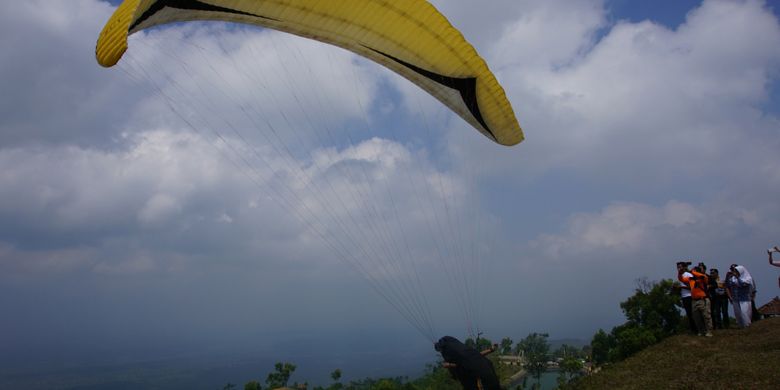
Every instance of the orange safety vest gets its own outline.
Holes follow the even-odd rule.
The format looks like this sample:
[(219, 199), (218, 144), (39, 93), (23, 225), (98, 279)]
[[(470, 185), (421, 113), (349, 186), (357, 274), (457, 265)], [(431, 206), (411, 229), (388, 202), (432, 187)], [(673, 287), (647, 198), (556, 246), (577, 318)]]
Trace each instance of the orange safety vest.
[(707, 290), (708, 279), (707, 275), (693, 270), (690, 270), (691, 274), (695, 277), (687, 279), (691, 289), (691, 295), (694, 300), (706, 298), (708, 297)]

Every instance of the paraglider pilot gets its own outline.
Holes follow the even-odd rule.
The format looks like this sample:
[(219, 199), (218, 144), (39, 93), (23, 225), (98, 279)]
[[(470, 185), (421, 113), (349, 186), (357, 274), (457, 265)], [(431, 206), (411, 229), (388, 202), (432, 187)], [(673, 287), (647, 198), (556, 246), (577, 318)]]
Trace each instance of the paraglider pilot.
[(485, 351), (481, 352), (464, 344), (454, 337), (448, 336), (444, 336), (437, 342), (434, 345), (436, 351), (440, 352), (444, 360), (444, 367), (448, 369), (453, 378), (459, 381), (465, 390), (500, 390), (499, 380), (492, 363), (486, 356), (495, 350), (495, 346)]

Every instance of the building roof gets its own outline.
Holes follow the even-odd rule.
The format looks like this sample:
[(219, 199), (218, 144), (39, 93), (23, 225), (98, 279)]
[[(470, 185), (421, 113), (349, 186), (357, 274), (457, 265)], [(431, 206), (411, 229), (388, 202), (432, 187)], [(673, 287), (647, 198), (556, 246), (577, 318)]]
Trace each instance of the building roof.
[(757, 310), (763, 315), (780, 315), (780, 297), (775, 296), (775, 298), (762, 306)]

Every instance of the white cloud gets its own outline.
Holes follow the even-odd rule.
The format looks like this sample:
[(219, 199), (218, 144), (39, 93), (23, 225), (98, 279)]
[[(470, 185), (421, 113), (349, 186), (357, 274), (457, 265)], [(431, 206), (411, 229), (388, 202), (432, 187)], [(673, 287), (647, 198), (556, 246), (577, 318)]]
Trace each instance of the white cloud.
[(522, 10), (518, 18), (505, 28), (502, 35), (490, 49), (491, 61), (496, 70), (526, 75), (525, 77), (532, 78), (538, 71), (549, 72), (572, 65), (593, 43), (596, 31), (604, 26), (606, 22), (603, 1), (597, 0), (576, 2), (562, 1), (528, 2), (519, 6)]
[[(311, 150), (312, 158), (301, 161), (264, 150), (266, 165), (258, 164), (253, 152), (236, 139), (223, 138), (237, 147), (230, 149), (219, 143), (213, 144), (196, 134), (156, 130), (127, 136), (128, 149), (112, 152), (70, 147), (0, 149), (0, 165), (7, 167), (0, 176), (0, 214), (7, 220), (18, 221), (17, 232), (6, 235), (6, 241), (23, 245), (25, 256), (48, 256), (38, 246), (67, 234), (69, 238), (59, 244), (65, 249), (79, 245), (96, 253), (73, 267), (108, 275), (171, 272), (167, 258), (219, 258), (228, 256), (240, 261), (257, 257), (308, 268), (312, 266), (344, 268), (335, 256), (380, 280), (411, 277), (437, 260), (452, 268), (464, 256), (462, 244), (454, 238), (473, 233), (466, 219), (477, 214), (464, 182), (438, 170), (427, 161), (425, 155), (392, 141), (376, 138), (342, 149), (327, 148)], [(203, 262), (178, 262), (176, 272), (189, 267), (204, 267)], [(224, 157), (257, 165), (239, 170)], [(204, 253), (191, 254), (193, 246), (210, 248)], [(12, 267), (12, 257), (7, 257), (2, 267)], [(485, 223), (483, 235), (491, 228)], [(34, 274), (37, 268), (24, 268)]]
[(136, 34), (130, 37), (128, 51), (117, 66), (157, 93), (140, 104), (136, 119), (142, 126), (159, 125), (161, 121), (183, 125), (177, 116), (184, 118), (200, 131), (220, 130), (232, 136), (238, 132), (251, 141), (270, 143), (280, 139), (291, 145), (301, 144), (307, 147), (324, 142), (334, 142), (343, 131), (344, 123), (351, 120), (370, 121), (360, 103), (368, 105), (377, 91), (376, 69), (349, 52), (319, 42), (269, 30), (260, 30), (252, 27), (228, 28), (218, 23), (190, 23)]
[(147, 255), (138, 255), (138, 256), (118, 262), (114, 261), (105, 261), (96, 263), (93, 269), (95, 273), (110, 275), (129, 275), (152, 271), (157, 267), (154, 259)]
[(0, 269), (3, 273), (3, 281), (15, 280), (17, 279), (26, 282), (51, 275), (62, 273), (70, 273), (91, 266), (96, 263), (96, 250), (78, 245), (72, 247), (60, 249), (45, 249), (30, 251), (19, 248), (9, 243), (0, 241)]
[(558, 258), (578, 253), (585, 253), (595, 250), (604, 250), (625, 253), (635, 252), (644, 245), (649, 245), (650, 230), (668, 223), (665, 219), (668, 210), (659, 210), (647, 205), (632, 203), (612, 204), (597, 214), (581, 213), (573, 216), (568, 220), (566, 233), (559, 235), (543, 235), (532, 244), (553, 258)]
[(174, 217), (177, 213), (181, 211), (181, 207), (175, 198), (166, 194), (154, 194), (144, 205), (138, 215), (140, 221), (145, 224), (153, 224), (158, 221), (169, 218)]
[(58, 143), (90, 145), (110, 145), (115, 137), (115, 123), (126, 115), (126, 109), (138, 95), (138, 91), (129, 90), (127, 82), (106, 72), (97, 65), (94, 59), (95, 40), (100, 31), (102, 21), (108, 18), (112, 10), (108, 3), (92, 0), (32, 0), (21, 2), (1, 2), (0, 9), (0, 50), (4, 53), (4, 60), (0, 64), (0, 90), (13, 92), (0, 94), (0, 135), (3, 146)]
[[(722, 248), (726, 242), (739, 242), (741, 231), (751, 231), (759, 237), (771, 236), (771, 232), (778, 224), (754, 208), (736, 207), (732, 204), (716, 201), (698, 205), (672, 200), (659, 207), (637, 202), (615, 202), (596, 212), (578, 213), (570, 216), (563, 231), (556, 234), (542, 234), (530, 242), (530, 246), (547, 258), (554, 260), (577, 259), (587, 264), (601, 265), (605, 262), (619, 258), (629, 262), (631, 258), (642, 258), (641, 253), (656, 253), (674, 248), (703, 253), (712, 253)], [(696, 246), (703, 245), (712, 240), (720, 241), (712, 244), (712, 248), (706, 249)]]
[[(15, 278), (39, 280), (58, 273), (77, 283), (92, 278), (117, 282), (98, 290), (106, 296), (160, 279), (159, 295), (182, 303), (181, 291), (204, 290), (226, 319), (267, 303), (259, 296), (292, 290), (301, 301), (279, 299), (277, 309), (308, 305), (307, 297), (354, 285), (353, 274), (337, 263), (339, 255), (363, 261), (368, 272), (387, 281), (420, 270), (446, 308), (458, 306), (445, 286), (446, 270), (439, 264), (460, 257), (497, 270), (503, 295), (484, 306), (503, 313), (496, 321), (511, 326), (574, 332), (565, 319), (571, 312), (530, 319), (524, 313), (537, 304), (564, 307), (575, 293), (594, 302), (585, 309), (606, 319), (635, 277), (666, 275), (677, 256), (699, 255), (725, 262), (753, 258), (752, 248), (765, 249), (780, 231), (780, 169), (778, 119), (761, 108), (777, 75), (780, 51), (777, 19), (758, 1), (706, 1), (676, 30), (649, 22), (608, 24), (603, 1), (497, 1), (489, 8), (478, 2), (437, 2), (496, 70), (525, 129), (528, 141), (514, 148), (498, 148), (409, 83), (343, 51), (281, 34), (245, 30), (220, 24), (183, 24), (133, 36), (130, 50), (118, 69), (100, 69), (93, 60), (94, 38), (111, 11), (105, 3), (85, 0), (0, 2), (0, 50), (16, 54), (0, 64), (0, 90), (17, 92), (0, 96), (0, 284)], [(367, 123), (374, 129), (414, 132), (417, 126), (448, 127), (449, 135), (430, 145), (427, 139), (361, 132)], [(418, 267), (382, 269), (387, 258)], [(371, 295), (363, 283), (343, 296)], [(144, 307), (146, 298), (129, 294), (128, 304)], [(559, 291), (548, 290), (551, 273), (562, 286)], [(507, 307), (516, 308), (517, 317), (504, 317)], [(170, 275), (182, 276), (174, 287), (168, 286)], [(353, 322), (349, 314), (329, 321)], [(56, 297), (58, 285), (42, 291)], [(223, 317), (198, 309), (198, 316)], [(316, 327), (316, 317), (300, 322)], [(532, 299), (544, 289), (545, 300)]]
[[(756, 159), (742, 155), (735, 160), (722, 156), (733, 156), (743, 150), (762, 150), (762, 154), (778, 146), (777, 139), (757, 143), (755, 135), (768, 136), (776, 130), (777, 118), (762, 116), (758, 112), (780, 61), (780, 31), (777, 20), (761, 1), (730, 2), (705, 1), (702, 7), (690, 13), (686, 22), (675, 30), (650, 22), (634, 23), (621, 22), (606, 30), (602, 38), (596, 42), (592, 32), (604, 24), (596, 6), (583, 20), (589, 23), (568, 25), (554, 17), (545, 19), (546, 25), (529, 18), (520, 19), (493, 50), (503, 54), (499, 62), (520, 65), (502, 72), (503, 81), (527, 135), (527, 143), (519, 145), (517, 154), (527, 155), (521, 168), (535, 172), (566, 168), (590, 174), (606, 170), (628, 181), (640, 171), (644, 177), (660, 169), (673, 170), (682, 175), (701, 175), (724, 170), (725, 165), (740, 164), (737, 172), (756, 165)], [(534, 47), (524, 49), (522, 30), (538, 31), (534, 36), (567, 36), (566, 44), (558, 44), (551, 38), (549, 51)], [(562, 4), (558, 10), (561, 19), (572, 15)]]
[(174, 195), (151, 195), (146, 199), (147, 191), (162, 191), (184, 197), (193, 195), (194, 188), (218, 187), (229, 172), (209, 145), (195, 136), (183, 134), (173, 134), (157, 131), (140, 135), (130, 150), (115, 152), (69, 147), (0, 149), (0, 165), (6, 167), (0, 177), (0, 192), (3, 198), (0, 208), (6, 215), (46, 218), (45, 224), (58, 228), (101, 228), (115, 225), (117, 219), (127, 222), (125, 216), (138, 213), (142, 220), (151, 221), (157, 213), (175, 206)]
[(674, 201), (670, 201), (665, 206), (663, 210), (664, 212), (663, 219), (665, 223), (674, 227), (680, 227), (689, 224), (693, 224), (699, 222), (702, 217), (700, 211), (690, 204)]

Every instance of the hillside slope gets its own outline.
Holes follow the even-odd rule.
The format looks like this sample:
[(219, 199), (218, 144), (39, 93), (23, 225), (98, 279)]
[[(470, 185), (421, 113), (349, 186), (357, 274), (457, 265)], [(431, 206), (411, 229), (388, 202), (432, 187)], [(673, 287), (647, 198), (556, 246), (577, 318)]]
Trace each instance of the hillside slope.
[(780, 317), (756, 322), (749, 328), (742, 330), (733, 329), (716, 331), (713, 338), (682, 335), (672, 337), (639, 353), (624, 361), (605, 368), (598, 373), (582, 379), (571, 387), (575, 389), (780, 389)]

